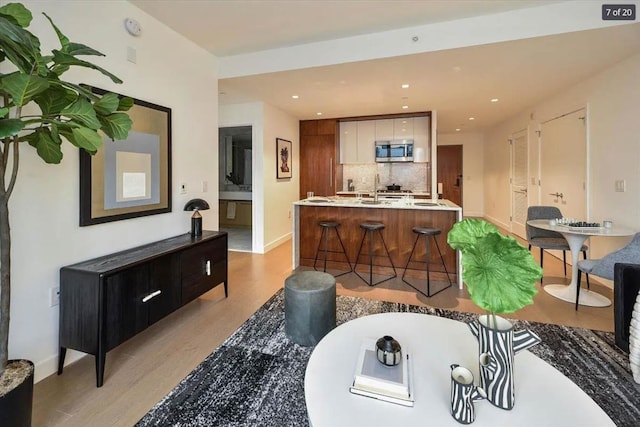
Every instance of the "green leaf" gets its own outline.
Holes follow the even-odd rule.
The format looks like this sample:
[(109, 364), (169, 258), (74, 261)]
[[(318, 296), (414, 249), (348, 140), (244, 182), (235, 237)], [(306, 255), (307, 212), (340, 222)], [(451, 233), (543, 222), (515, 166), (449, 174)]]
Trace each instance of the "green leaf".
[(63, 157), (60, 140), (53, 137), (48, 128), (40, 128), (28, 138), (30, 144), (36, 148), (37, 153), (46, 163), (53, 164), (59, 164)]
[(128, 97), (123, 97), (119, 99), (119, 104), (117, 110), (118, 111), (127, 111), (134, 105), (134, 101), (132, 98)]
[(80, 66), (88, 68), (94, 69), (109, 77), (114, 83), (122, 83), (122, 81), (116, 76), (102, 68), (96, 65), (89, 62), (78, 59), (71, 55), (58, 50), (53, 50), (54, 58), (54, 62), (59, 65)]
[(23, 73), (30, 74), (41, 66), (40, 44), (38, 39), (28, 31), (13, 22), (0, 14), (0, 49), (13, 64)]
[(494, 225), (483, 220), (472, 218), (468, 218), (454, 224), (447, 237), (447, 242), (453, 249), (464, 251), (466, 247), (474, 244), (481, 238), (492, 232), (496, 232), (499, 230)]
[(98, 118), (102, 126), (101, 128), (112, 140), (125, 140), (132, 126), (132, 121), (126, 113), (115, 113), (105, 116), (99, 116)]
[(6, 117), (9, 112), (10, 111), (8, 107), (0, 107), (0, 118)]
[(0, 119), (0, 138), (10, 137), (15, 135), (19, 133), (25, 126), (25, 124), (22, 120), (18, 119)]
[(8, 3), (0, 8), (0, 15), (11, 17), (15, 22), (18, 26), (25, 28), (29, 26), (32, 20), (32, 15), (30, 11), (20, 3)]
[(101, 147), (103, 143), (102, 137), (94, 130), (87, 128), (73, 128), (71, 131), (72, 136), (72, 140), (70, 140), (73, 144), (80, 148), (82, 148), (91, 153), (95, 153), (97, 149)]
[(98, 101), (94, 102), (93, 106), (96, 112), (100, 115), (108, 115), (115, 112), (118, 107), (119, 103), (118, 95), (111, 93), (107, 93), (101, 97)]
[(78, 43), (70, 42), (64, 51), (66, 53), (74, 56), (79, 55), (105, 56), (104, 54), (92, 48), (82, 44)]
[(513, 237), (504, 236), (497, 232), (492, 232), (477, 240), (475, 244), (467, 246), (462, 255), (463, 279), (467, 286), (472, 300), (480, 307), (493, 313), (511, 313), (533, 303), (533, 297), (538, 292), (535, 283), (542, 275), (542, 270), (529, 251), (517, 242)]
[(38, 104), (44, 116), (55, 116), (59, 115), (61, 111), (75, 101), (79, 96), (74, 92), (60, 87), (50, 87), (48, 90), (34, 97), (34, 101)]
[(97, 118), (95, 111), (90, 102), (83, 98), (79, 98), (78, 100), (61, 111), (61, 115), (72, 119), (81, 123), (87, 127), (94, 130), (99, 129), (101, 125)]
[(66, 50), (69, 45), (69, 40), (58, 28), (53, 22), (51, 18), (45, 13), (43, 11), (43, 14), (49, 21), (51, 25), (54, 29), (57, 35), (63, 50), (64, 51)]
[(45, 91), (50, 86), (47, 80), (41, 77), (33, 75), (27, 75), (16, 72), (3, 77), (0, 81), (0, 87), (12, 97), (16, 106), (21, 106), (27, 104), (35, 96)]

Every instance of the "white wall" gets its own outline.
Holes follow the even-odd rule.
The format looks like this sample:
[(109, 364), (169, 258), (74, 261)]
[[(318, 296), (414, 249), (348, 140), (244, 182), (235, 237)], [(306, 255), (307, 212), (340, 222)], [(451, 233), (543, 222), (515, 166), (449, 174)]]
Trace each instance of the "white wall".
[[(300, 170), (299, 151), (299, 120), (268, 104), (264, 104), (264, 137), (263, 141), (264, 147), (263, 159), (264, 195), (264, 230), (265, 252), (277, 246), (292, 236), (292, 203), (299, 200)], [(276, 180), (276, 170), (278, 160), (276, 150), (276, 138), (281, 138), (292, 142), (292, 151), (291, 164), (292, 178)]]
[[(292, 202), (298, 200), (299, 184), (299, 123), (297, 119), (268, 104), (259, 102), (221, 106), (219, 113), (219, 127), (249, 125), (253, 126), (253, 190), (252, 194), (253, 206), (253, 252), (264, 253), (277, 246), (291, 237), (292, 229), (290, 214)], [(287, 180), (276, 180), (276, 137), (292, 141), (292, 178)]]
[(457, 133), (453, 134), (438, 134), (437, 145), (463, 145), (463, 216), (483, 217), (484, 207), (484, 136), (479, 133)]
[[(125, 83), (117, 86), (99, 73), (83, 69), (66, 75), (68, 80), (90, 84), (164, 106), (172, 108), (172, 213), (163, 214), (79, 228), (78, 151), (65, 141), (63, 162), (59, 165), (45, 165), (28, 145), (22, 149), (20, 171), (16, 187), (10, 203), (13, 244), (12, 251), (12, 300), (9, 357), (31, 359), (36, 365), (36, 381), (55, 372), (58, 352), (58, 307), (49, 308), (49, 288), (59, 285), (59, 267), (186, 232), (189, 228), (189, 213), (181, 211), (186, 201), (194, 197), (204, 197), (214, 209), (203, 212), (205, 229), (217, 228), (217, 163), (217, 81), (215, 58), (125, 1), (60, 2), (24, 1), (25, 5), (34, 13), (34, 22), (29, 30), (40, 36), (45, 53), (58, 46), (58, 40), (40, 11), (45, 11), (71, 40), (88, 45), (104, 53), (107, 58), (95, 58), (95, 62), (119, 76)], [(126, 17), (137, 19), (143, 28), (143, 34), (136, 39), (125, 32), (123, 22)], [(137, 49), (137, 64), (126, 62), (127, 45)], [(177, 193), (179, 182), (186, 182), (190, 190), (185, 196)], [(202, 180), (208, 181), (211, 192), (203, 194), (198, 191)], [(84, 354), (71, 351), (67, 357), (67, 364)]]
[[(587, 129), (589, 168), (589, 221), (600, 221), (610, 217), (616, 224), (640, 231), (640, 168), (640, 119), (640, 55), (635, 55), (560, 93), (556, 96), (505, 122), (488, 133), (485, 146), (485, 216), (502, 224), (509, 224), (509, 148), (504, 142), (510, 133), (530, 127), (530, 144), (537, 145), (537, 138), (531, 137), (532, 129), (536, 129), (539, 123), (581, 107), (587, 107)], [(590, 257), (597, 258), (626, 243), (631, 238), (591, 238)], [(614, 180), (626, 179), (627, 192), (614, 192)], [(537, 192), (537, 188), (530, 184), (529, 193)], [(537, 154), (537, 147), (530, 151)]]

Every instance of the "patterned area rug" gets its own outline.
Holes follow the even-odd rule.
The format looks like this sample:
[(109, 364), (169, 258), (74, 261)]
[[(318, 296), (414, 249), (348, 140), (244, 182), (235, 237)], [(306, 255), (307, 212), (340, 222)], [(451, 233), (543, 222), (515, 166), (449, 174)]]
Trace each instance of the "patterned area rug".
[[(280, 290), (146, 415), (138, 422), (138, 426), (308, 426), (304, 396), (304, 376), (307, 362), (313, 349), (290, 343), (284, 332), (284, 292)], [(579, 386), (607, 413), (618, 426), (638, 426), (640, 422), (640, 386), (633, 381), (627, 355), (615, 347), (615, 336), (610, 333), (524, 321), (515, 321), (516, 329), (530, 328), (542, 338), (542, 343), (529, 350), (553, 366)], [(477, 316), (472, 314), (343, 296), (337, 296), (337, 320), (338, 324), (366, 315), (387, 312), (410, 312), (430, 314), (467, 322)]]

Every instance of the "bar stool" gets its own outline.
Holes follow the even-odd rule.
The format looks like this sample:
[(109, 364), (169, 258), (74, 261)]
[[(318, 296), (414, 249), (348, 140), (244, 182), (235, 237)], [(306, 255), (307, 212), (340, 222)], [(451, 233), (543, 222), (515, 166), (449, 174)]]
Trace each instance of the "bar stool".
[[(452, 282), (450, 277), (442, 254), (440, 250), (438, 242), (436, 238), (437, 235), (441, 234), (441, 229), (436, 228), (416, 226), (411, 230), (416, 234), (416, 238), (412, 250), (410, 254), (401, 279), (417, 291), (428, 297), (435, 295), (451, 286)], [(430, 254), (429, 237), (432, 237), (436, 245), (437, 250), (449, 281), (449, 285), (432, 294), (430, 288), (430, 267), (429, 269)], [(424, 292), (405, 279), (405, 277), (408, 267), (411, 262), (426, 263), (427, 285), (427, 293)], [(426, 255), (425, 257), (426, 261), (412, 260), (418, 241), (422, 235), (425, 237)]]
[[(397, 277), (397, 273), (382, 234), (381, 230), (385, 228), (385, 224), (374, 222), (366, 222), (359, 225), (362, 230), (363, 228), (363, 235), (354, 266), (353, 271), (366, 283), (370, 286), (374, 286), (391, 279)], [(386, 254), (394, 273), (392, 276), (381, 280), (373, 284), (373, 256), (374, 258), (373, 244), (376, 230), (383, 244)], [(356, 270), (360, 256), (361, 256), (362, 248), (368, 233), (369, 235), (369, 248), (368, 252), (369, 260), (369, 280), (361, 276)]]
[[(316, 264), (318, 260), (324, 238), (324, 241), (324, 263), (323, 272), (327, 273), (327, 265), (328, 253), (340, 253), (344, 255), (350, 270), (333, 276), (336, 277), (352, 272), (353, 270), (344, 245), (341, 239), (338, 229), (340, 223), (333, 221), (321, 221), (317, 224), (322, 228), (322, 232), (319, 241), (318, 247), (316, 252), (313, 267), (314, 265), (314, 270), (318, 271)], [(329, 233), (332, 228), (335, 232), (342, 249), (341, 251), (335, 250), (329, 250)]]

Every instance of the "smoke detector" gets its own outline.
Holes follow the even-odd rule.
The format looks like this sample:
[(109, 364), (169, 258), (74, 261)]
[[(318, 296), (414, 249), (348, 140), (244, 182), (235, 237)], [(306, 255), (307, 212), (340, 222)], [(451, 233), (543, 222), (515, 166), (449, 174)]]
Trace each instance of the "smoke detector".
[(136, 37), (140, 35), (142, 30), (139, 22), (134, 19), (130, 18), (126, 18), (124, 22), (127, 32), (133, 36), (137, 36)]

